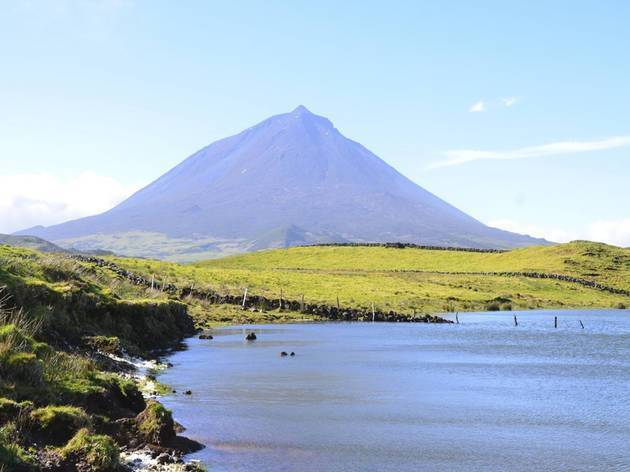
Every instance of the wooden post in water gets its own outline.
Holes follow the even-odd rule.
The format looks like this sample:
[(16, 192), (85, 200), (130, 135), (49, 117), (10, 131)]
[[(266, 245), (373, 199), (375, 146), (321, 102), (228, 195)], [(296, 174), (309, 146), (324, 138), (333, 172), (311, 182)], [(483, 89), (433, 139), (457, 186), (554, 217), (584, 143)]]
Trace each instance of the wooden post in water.
[(584, 328), (584, 326), (581, 320), (579, 320), (580, 325), (583, 330)]
[(459, 324), (458, 313), (457, 311), (456, 314), (456, 324)]
[(247, 296), (248, 290), (248, 288), (246, 287), (244, 294), (242, 305), (243, 309), (244, 307), (245, 309)]
[(554, 328), (557, 328), (558, 326), (558, 319), (556, 315), (554, 318)]
[(374, 302), (372, 302), (372, 322), (376, 321), (375, 320), (375, 309)]
[(515, 314), (514, 317), (514, 326), (518, 326), (517, 316)]

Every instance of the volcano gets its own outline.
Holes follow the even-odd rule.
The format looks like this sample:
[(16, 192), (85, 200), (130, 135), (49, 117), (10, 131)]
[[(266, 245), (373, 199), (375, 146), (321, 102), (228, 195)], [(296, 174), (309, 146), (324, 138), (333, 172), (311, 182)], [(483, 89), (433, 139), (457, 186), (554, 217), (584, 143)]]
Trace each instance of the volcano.
[[(489, 227), (417, 185), (360, 144), (343, 136), (328, 119), (312, 113), (302, 105), (291, 112), (274, 116), (236, 135), (217, 141), (198, 151), (153, 182), (110, 210), (100, 214), (48, 227), (36, 227), (19, 233), (35, 235), (60, 244), (86, 249), (107, 249), (121, 252), (120, 241), (124, 241), (128, 254), (169, 258), (175, 254), (219, 255), (238, 251), (326, 242), (408, 242), (427, 245), (486, 248), (509, 248), (546, 243), (546, 241)], [(131, 242), (140, 241), (137, 249)]]

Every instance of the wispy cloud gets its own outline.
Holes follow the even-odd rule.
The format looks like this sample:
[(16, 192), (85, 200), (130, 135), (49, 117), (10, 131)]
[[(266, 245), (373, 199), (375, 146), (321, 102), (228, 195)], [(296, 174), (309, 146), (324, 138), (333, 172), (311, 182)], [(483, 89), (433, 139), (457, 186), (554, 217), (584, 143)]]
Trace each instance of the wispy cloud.
[(505, 98), (501, 98), (501, 102), (504, 106), (508, 108), (513, 106), (517, 104), (520, 100), (518, 97), (503, 97)]
[(497, 99), (489, 99), (491, 100), (481, 99), (469, 107), (469, 112), (474, 113), (478, 113), (487, 111), (492, 109), (501, 108), (510, 108), (517, 104), (521, 102), (521, 98), (514, 96), (510, 96)]
[(430, 168), (437, 168), (458, 165), (470, 162), (482, 160), (509, 160), (547, 157), (587, 152), (596, 151), (601, 151), (625, 147), (630, 145), (630, 136), (619, 136), (593, 141), (564, 141), (535, 146), (521, 148), (505, 151), (490, 151), (469, 149), (449, 150), (444, 153), (445, 160), (435, 162), (428, 167)]
[(474, 104), (469, 108), (469, 112), (474, 113), (484, 112), (486, 109), (485, 103), (482, 99)]

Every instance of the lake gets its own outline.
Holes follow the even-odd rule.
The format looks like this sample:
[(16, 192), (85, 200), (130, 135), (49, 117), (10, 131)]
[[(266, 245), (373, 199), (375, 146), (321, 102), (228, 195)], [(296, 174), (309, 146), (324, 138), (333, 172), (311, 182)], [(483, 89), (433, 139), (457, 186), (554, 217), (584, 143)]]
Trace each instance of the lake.
[[(213, 330), (214, 340), (188, 339), (187, 350), (177, 352), (168, 359), (175, 365), (159, 377), (179, 392), (162, 399), (187, 430), (184, 434), (207, 445), (205, 449), (188, 457), (202, 460), (212, 471), (433, 471), (630, 470), (630, 312), (626, 310), (591, 311), (541, 311), (459, 314), (460, 325), (436, 325), (401, 323), (334, 323), (246, 326), (259, 336), (255, 342), (245, 342), (242, 327)], [(295, 357), (280, 357), (280, 351), (295, 352)], [(518, 316), (519, 326), (515, 328), (512, 315)], [(554, 330), (554, 315), (560, 322)], [(190, 388), (192, 396), (181, 394)]]

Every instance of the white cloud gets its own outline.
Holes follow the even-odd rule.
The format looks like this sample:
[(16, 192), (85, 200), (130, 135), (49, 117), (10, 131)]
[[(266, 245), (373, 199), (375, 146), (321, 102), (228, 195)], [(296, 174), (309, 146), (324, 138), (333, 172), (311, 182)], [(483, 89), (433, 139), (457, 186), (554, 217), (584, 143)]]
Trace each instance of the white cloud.
[(623, 247), (630, 247), (630, 218), (625, 219), (607, 220), (596, 221), (586, 225), (581, 229), (577, 231), (569, 231), (557, 228), (546, 227), (519, 222), (509, 219), (500, 219), (489, 222), (488, 225), (494, 227), (522, 234), (527, 234), (534, 237), (544, 238), (550, 241), (557, 242), (567, 242), (580, 239), (602, 242)]
[(0, 175), (0, 232), (8, 233), (34, 226), (56, 224), (67, 220), (99, 213), (109, 209), (136, 191), (136, 186), (126, 186), (109, 177), (98, 175), (93, 172), (85, 172), (69, 178), (63, 178), (44, 173)]
[(503, 97), (505, 98), (501, 98), (501, 103), (506, 107), (511, 107), (518, 103), (521, 100), (517, 97)]
[(469, 112), (474, 113), (484, 112), (494, 108), (502, 107), (509, 108), (515, 105), (521, 101), (520, 97), (513, 96), (509, 96), (498, 99), (493, 99), (488, 101), (483, 99), (480, 100), (475, 103), (469, 108)]
[(550, 241), (557, 242), (568, 242), (579, 238), (577, 233), (567, 231), (556, 228), (548, 228), (537, 225), (524, 223), (509, 219), (498, 219), (488, 223), (489, 226), (521, 234), (525, 234), (537, 238), (544, 238)]
[(623, 247), (630, 247), (630, 218), (624, 218), (626, 219), (608, 220), (603, 220), (597, 221), (591, 224), (588, 229), (589, 239), (606, 242)]
[(470, 107), (469, 112), (473, 113), (484, 112), (486, 108), (483, 100), (480, 100), (474, 104)]
[(538, 146), (527, 147), (504, 151), (489, 151), (468, 149), (454, 150), (449, 150), (444, 153), (446, 159), (432, 164), (428, 168), (436, 168), (457, 165), (469, 162), (481, 160), (506, 160), (547, 157), (593, 151), (601, 151), (630, 146), (630, 136), (618, 136), (595, 141), (569, 141), (550, 143)]

